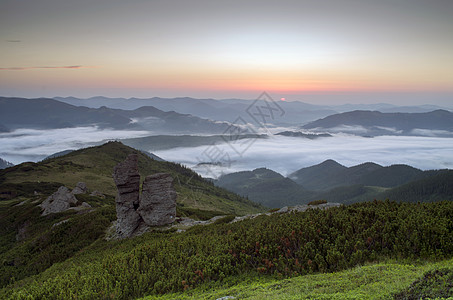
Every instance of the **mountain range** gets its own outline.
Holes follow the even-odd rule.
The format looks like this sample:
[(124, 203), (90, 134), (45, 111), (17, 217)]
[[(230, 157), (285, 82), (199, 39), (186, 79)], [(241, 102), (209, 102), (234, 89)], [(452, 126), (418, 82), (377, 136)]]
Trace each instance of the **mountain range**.
[[(35, 99), (13, 98), (0, 97), (0, 132), (6, 132), (20, 128), (48, 129), (95, 125), (102, 128), (148, 130), (156, 134), (220, 134), (232, 129), (240, 130), (241, 123), (234, 124), (234, 122), (248, 122), (256, 127), (264, 125), (257, 123), (257, 117), (264, 119), (269, 126), (298, 126), (302, 129), (323, 134), (343, 132), (366, 136), (389, 135), (453, 136), (453, 113), (446, 110), (437, 110), (426, 112), (408, 113), (404, 112), (388, 113), (378, 111), (360, 110), (339, 113), (330, 107), (313, 105), (297, 101), (291, 102), (281, 101), (277, 104), (282, 113), (265, 119), (263, 110), (270, 109), (263, 100), (254, 102), (236, 99), (224, 100), (181, 98), (168, 99), (162, 98), (140, 99), (113, 99), (101, 97), (87, 99), (65, 98), (49, 99), (45, 98)], [(368, 105), (369, 107), (396, 108), (392, 106), (380, 105)], [(253, 110), (259, 108), (262, 113), (259, 117), (253, 114)], [(295, 136), (288, 131), (283, 131), (280, 135)], [(309, 138), (314, 137), (307, 133), (299, 133)], [(424, 105), (420, 110), (432, 108)], [(349, 106), (338, 106), (342, 109), (351, 107)]]
[(377, 111), (369, 111), (358, 110), (354, 111), (331, 115), (319, 120), (313, 121), (301, 127), (304, 129), (334, 132), (346, 132), (372, 136), (381, 135), (425, 135), (448, 136), (453, 136), (453, 113), (446, 110), (437, 110), (429, 112), (419, 113), (384, 113)]
[(221, 176), (214, 183), (218, 185), (261, 204), (272, 207), (280, 207), (289, 205), (304, 204), (317, 200), (325, 200), (329, 202), (350, 203), (388, 198), (397, 201), (407, 201), (412, 202), (421, 201), (453, 199), (453, 170), (436, 170), (424, 171), (405, 165), (394, 165), (386, 167), (370, 162), (350, 167), (346, 167), (332, 160), (328, 160), (316, 165), (301, 169), (285, 177), (275, 171), (263, 168), (233, 173)]
[(0, 119), (2, 123), (2, 130), (5, 131), (21, 128), (48, 129), (63, 128), (95, 125), (101, 128), (147, 130), (156, 131), (160, 133), (222, 133), (232, 126), (228, 123), (208, 120), (186, 114), (177, 113), (173, 111), (165, 112), (153, 107), (143, 107), (133, 110), (128, 110), (114, 109), (105, 107), (95, 108), (91, 108), (80, 106), (75, 106), (52, 99), (40, 98), (40, 99), (6, 98), (4, 97), (0, 99)]
[[(153, 106), (164, 111), (174, 111), (184, 114), (190, 114), (199, 117), (222, 121), (234, 122), (239, 116), (247, 121), (252, 121), (248, 117), (247, 110), (251, 104), (265, 106), (263, 101), (254, 102), (253, 100), (237, 99), (199, 99), (187, 97), (171, 98), (162, 98), (158, 97), (139, 99), (141, 98), (109, 98), (99, 96), (85, 99), (70, 97), (56, 97), (57, 100), (78, 106), (84, 106), (94, 108), (99, 108), (103, 106), (128, 110), (135, 109), (144, 106)], [(443, 108), (435, 105), (401, 106), (397, 106), (385, 103), (371, 104), (316, 105), (307, 103), (300, 101), (282, 101), (274, 99), (285, 113), (283, 117), (269, 120), (273, 125), (301, 125), (334, 114), (355, 110), (377, 110), (385, 113), (390, 112), (422, 113)]]

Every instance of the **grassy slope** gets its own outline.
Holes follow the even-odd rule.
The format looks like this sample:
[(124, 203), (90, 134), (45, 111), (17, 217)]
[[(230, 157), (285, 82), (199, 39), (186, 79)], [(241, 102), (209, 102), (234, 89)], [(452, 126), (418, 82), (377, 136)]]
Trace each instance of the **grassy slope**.
[[(124, 160), (126, 156), (136, 150), (116, 142), (111, 142), (100, 146), (74, 151), (67, 155), (51, 159), (38, 163), (25, 163), (0, 172), (0, 189), (7, 184), (20, 184), (26, 182), (58, 182), (72, 189), (80, 181), (86, 182), (87, 186), (90, 190), (96, 190), (109, 195), (116, 195), (116, 189), (112, 177), (113, 167), (118, 163)], [(139, 169), (143, 180), (146, 175), (161, 172), (171, 173), (175, 179), (175, 188), (178, 194), (177, 203), (187, 208), (215, 211), (225, 214), (235, 214), (240, 215), (258, 212), (264, 210), (253, 203), (223, 189), (216, 187), (200, 178), (197, 174), (188, 169), (174, 163), (153, 161), (143, 153), (139, 153)]]
[[(12, 281), (42, 272), (53, 264), (65, 260), (102, 237), (106, 229), (116, 218), (114, 199), (116, 192), (112, 177), (113, 167), (135, 150), (119, 143), (109, 143), (102, 146), (79, 150), (64, 156), (37, 163), (26, 163), (0, 171), (0, 209), (0, 287)], [(173, 174), (178, 195), (177, 204), (177, 213), (182, 216), (189, 216), (193, 218), (207, 219), (217, 215), (233, 214), (238, 215), (259, 212), (263, 208), (249, 201), (206, 182), (188, 169), (173, 163), (155, 161), (139, 152), (139, 166), (142, 176), (158, 172), (167, 172)], [(99, 190), (106, 195), (106, 199), (85, 195), (76, 195), (79, 201), (89, 203), (95, 210), (87, 215), (71, 211), (41, 217), (41, 210), (37, 205), (53, 193), (63, 184), (72, 189), (78, 181), (85, 181), (90, 190)], [(12, 195), (13, 199), (5, 199), (5, 195)], [(60, 225), (55, 225), (62, 221), (67, 222)]]
[(404, 262), (389, 261), (382, 263), (370, 264), (343, 271), (333, 273), (313, 274), (286, 279), (282, 279), (266, 277), (250, 279), (246, 277), (232, 282), (231, 286), (208, 284), (199, 287), (189, 292), (169, 294), (162, 296), (153, 296), (145, 297), (146, 300), (157, 299), (216, 299), (227, 296), (232, 296), (236, 299), (389, 299), (406, 288), (425, 273), (429, 271), (444, 268), (453, 269), (453, 259), (436, 262), (427, 262), (415, 264)]

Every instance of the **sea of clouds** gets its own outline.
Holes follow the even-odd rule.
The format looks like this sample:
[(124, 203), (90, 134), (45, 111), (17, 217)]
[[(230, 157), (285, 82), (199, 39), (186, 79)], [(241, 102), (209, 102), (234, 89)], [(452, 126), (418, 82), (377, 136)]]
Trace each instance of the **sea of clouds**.
[[(426, 137), (412, 136), (382, 136), (371, 138), (341, 134), (332, 137), (320, 138), (313, 140), (303, 138), (278, 136), (273, 136), (268, 139), (255, 139), (242, 153), (236, 149), (234, 144), (224, 143), (213, 146), (205, 146), (186, 148), (177, 148), (155, 152), (155, 154), (166, 160), (182, 163), (195, 170), (203, 176), (210, 177), (216, 177), (222, 174), (264, 167), (274, 170), (286, 176), (298, 169), (318, 164), (328, 159), (332, 159), (348, 167), (366, 162), (374, 162), (384, 166), (395, 164), (406, 164), (423, 170), (453, 168), (453, 138)], [(218, 164), (212, 166), (205, 162), (213, 162)]]
[(99, 144), (100, 141), (121, 139), (123, 138), (142, 137), (151, 134), (147, 131), (114, 130), (112, 129), (100, 129), (94, 125), (89, 127), (83, 127), (43, 130), (29, 129), (20, 129), (13, 132), (0, 134), (0, 158), (4, 159), (14, 164), (30, 161), (37, 162), (52, 154), (69, 149), (77, 149), (94, 145)]
[[(345, 134), (334, 134), (333, 137), (320, 138), (312, 140), (298, 137), (288, 137), (275, 135), (265, 139), (249, 139), (234, 141), (234, 138), (228, 142), (215, 145), (194, 147), (182, 147), (153, 152), (163, 159), (184, 164), (206, 177), (216, 177), (222, 174), (264, 167), (274, 170), (286, 176), (301, 168), (318, 164), (328, 159), (332, 159), (346, 166), (351, 166), (367, 162), (373, 162), (386, 166), (394, 164), (407, 164), (424, 170), (435, 169), (453, 168), (453, 138), (422, 136), (381, 136), (370, 138)], [(17, 130), (13, 132), (0, 134), (0, 157), (15, 164), (27, 161), (37, 162), (52, 154), (69, 149), (77, 149), (99, 144), (108, 140), (149, 136), (150, 131), (140, 131), (100, 129), (95, 127), (72, 128), (45, 130), (25, 129)]]

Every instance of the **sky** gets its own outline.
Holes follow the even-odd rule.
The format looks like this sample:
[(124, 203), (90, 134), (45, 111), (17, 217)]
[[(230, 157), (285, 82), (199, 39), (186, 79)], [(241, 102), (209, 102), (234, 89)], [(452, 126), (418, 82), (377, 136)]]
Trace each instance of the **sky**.
[(143, 0), (0, 0), (0, 96), (40, 97), (73, 96), (85, 98), (100, 95), (112, 97), (178, 97), (231, 98), (254, 99), (263, 91), (268, 91), (274, 98), (328, 104), (385, 102), (397, 104), (430, 104), (447, 105), (453, 98), (453, 0), (371, 0), (263, 1), (167, 0), (163, 1)]

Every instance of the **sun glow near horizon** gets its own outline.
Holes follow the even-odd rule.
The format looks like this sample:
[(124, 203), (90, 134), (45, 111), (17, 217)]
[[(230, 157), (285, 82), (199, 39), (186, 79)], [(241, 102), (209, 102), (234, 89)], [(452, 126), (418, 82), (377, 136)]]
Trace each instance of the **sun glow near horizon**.
[[(437, 0), (428, 2), (418, 1), (408, 2), (392, 1), (379, 3), (374, 1), (330, 0), (322, 4), (311, 1), (284, 1), (278, 4), (270, 1), (245, 1), (240, 5), (199, 0), (188, 3), (179, 0), (176, 8), (173, 3), (133, 1), (127, 5), (105, 0), (76, 4), (50, 0), (47, 7), (29, 0), (23, 0), (20, 6), (15, 2), (5, 4), (0, 24), (2, 54), (0, 58), (0, 94), (21, 96), (90, 95), (126, 95), (133, 96), (137, 94), (166, 96), (210, 94), (214, 98), (245, 96), (264, 90), (287, 94), (347, 92), (433, 92), (453, 95), (453, 41), (450, 37), (453, 30), (453, 3)], [(23, 10), (21, 5), (27, 5), (27, 11)]]

